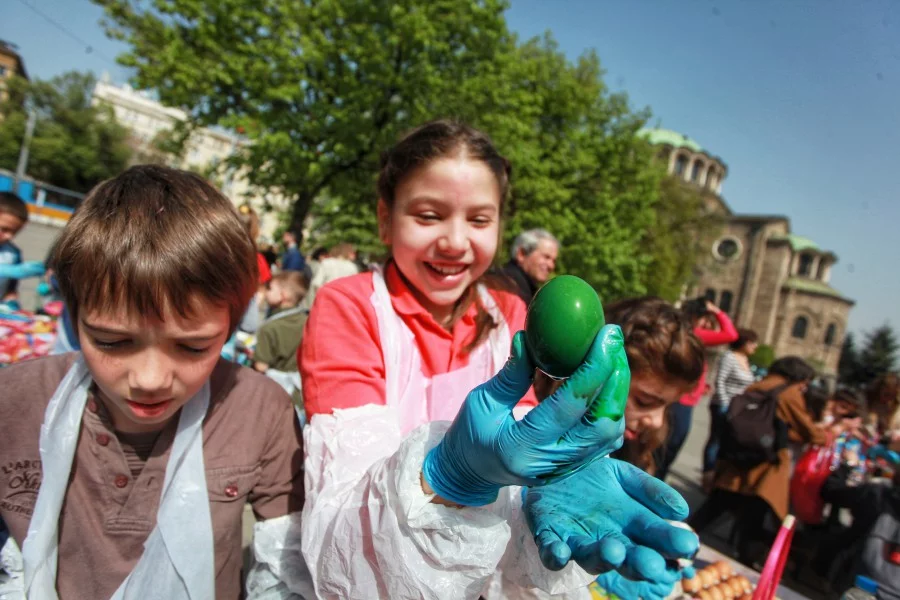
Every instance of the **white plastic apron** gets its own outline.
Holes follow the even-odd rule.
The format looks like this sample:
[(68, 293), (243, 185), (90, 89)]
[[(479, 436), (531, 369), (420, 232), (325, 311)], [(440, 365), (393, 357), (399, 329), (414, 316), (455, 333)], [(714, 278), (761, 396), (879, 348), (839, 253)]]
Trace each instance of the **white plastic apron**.
[[(202, 423), (209, 406), (209, 384), (207, 383), (181, 410), (177, 431), (168, 460), (156, 524), (144, 545), (144, 551), (138, 563), (113, 596), (113, 600), (205, 600), (215, 597), (215, 578), (213, 536), (203, 459)], [(35, 508), (23, 547), (26, 595), (36, 600), (56, 600), (58, 596), (55, 588), (58, 556), (58, 524), (75, 453), (91, 378), (83, 358), (79, 357), (58, 387), (46, 410), (40, 434), (40, 451), (43, 473)]]
[[(302, 391), (302, 386), (299, 371), (283, 371), (270, 368), (265, 371), (265, 375), (277, 382), (289, 395), (293, 394), (294, 390)], [(286, 317), (304, 312), (308, 309), (298, 306), (275, 314), (267, 318), (263, 323), (268, 323)]]
[(371, 298), (377, 317), (381, 346), (386, 368), (386, 403), (397, 410), (403, 435), (425, 423), (440, 420), (453, 420), (469, 392), (495, 375), (503, 366), (509, 355), (511, 339), (507, 324), (493, 298), (484, 286), (478, 285), (480, 301), (498, 325), (492, 329), (485, 343), (481, 344), (470, 354), (468, 366), (429, 378), (422, 373), (422, 359), (413, 333), (395, 311), (380, 268), (376, 268), (373, 273), (374, 292)]

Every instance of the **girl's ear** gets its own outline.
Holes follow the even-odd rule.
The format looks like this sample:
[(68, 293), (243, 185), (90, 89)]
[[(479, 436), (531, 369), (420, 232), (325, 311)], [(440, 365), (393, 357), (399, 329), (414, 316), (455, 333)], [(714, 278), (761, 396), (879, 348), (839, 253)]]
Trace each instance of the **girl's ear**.
[(383, 199), (379, 199), (377, 205), (377, 214), (379, 238), (384, 244), (389, 246), (391, 243), (391, 212), (385, 201)]

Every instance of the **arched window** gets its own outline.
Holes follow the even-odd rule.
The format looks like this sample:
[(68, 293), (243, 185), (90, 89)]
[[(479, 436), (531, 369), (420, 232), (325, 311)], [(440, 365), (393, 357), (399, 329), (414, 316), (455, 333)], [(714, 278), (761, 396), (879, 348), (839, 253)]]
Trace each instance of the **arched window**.
[(721, 298), (718, 306), (721, 310), (727, 314), (731, 312), (733, 300), (733, 292), (725, 290), (721, 294)]
[(679, 176), (683, 175), (687, 167), (688, 159), (684, 154), (679, 154), (676, 158), (674, 166), (674, 173)]
[(711, 288), (708, 288), (705, 292), (704, 297), (711, 302), (715, 303), (716, 297), (716, 293), (715, 289)]
[(802, 254), (799, 259), (798, 271), (798, 275), (803, 276), (809, 276), (811, 272), (813, 257), (808, 254)]
[(701, 162), (698, 160), (693, 163), (691, 171), (690, 178), (691, 182), (697, 182), (699, 178), (702, 166)]
[(717, 184), (717, 175), (715, 171), (713, 166), (710, 166), (707, 173), (706, 180), (706, 188), (715, 191)]
[(803, 316), (799, 316), (795, 319), (792, 330), (792, 335), (794, 338), (803, 339), (805, 338), (807, 331), (808, 323), (808, 319)]
[(835, 343), (836, 331), (836, 326), (833, 322), (827, 326), (825, 337), (824, 340), (825, 345), (830, 346)]

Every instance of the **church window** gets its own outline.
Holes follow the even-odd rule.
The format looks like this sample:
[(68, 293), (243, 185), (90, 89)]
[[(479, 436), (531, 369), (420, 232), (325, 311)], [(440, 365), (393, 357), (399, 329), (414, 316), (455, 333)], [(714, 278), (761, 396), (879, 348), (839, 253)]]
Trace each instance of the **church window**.
[(716, 297), (716, 293), (715, 289), (711, 288), (708, 288), (705, 292), (704, 297), (709, 301), (715, 303)]
[(700, 173), (702, 166), (701, 162), (699, 160), (694, 162), (691, 171), (690, 180), (693, 182), (697, 182), (699, 178)]
[(683, 175), (686, 168), (688, 160), (686, 156), (681, 154), (676, 157), (674, 168), (674, 173), (679, 176)]
[(729, 261), (739, 257), (741, 250), (741, 246), (740, 242), (737, 238), (729, 236), (720, 239), (716, 241), (713, 247), (713, 253), (716, 258), (725, 261)]
[(711, 190), (715, 191), (717, 182), (717, 176), (715, 172), (713, 167), (711, 166), (707, 174), (706, 181), (706, 187)]
[(792, 332), (792, 337), (800, 339), (804, 339), (806, 336), (808, 324), (808, 319), (803, 316), (798, 316), (795, 320), (793, 325)]
[(719, 304), (720, 309), (727, 314), (730, 314), (732, 308), (733, 300), (733, 293), (727, 290), (722, 292), (721, 297)]
[(827, 326), (825, 337), (824, 340), (825, 345), (830, 346), (835, 343), (836, 333), (836, 326), (833, 322)]
[(801, 276), (810, 276), (812, 267), (813, 257), (808, 254), (802, 254), (800, 256), (798, 268), (798, 274)]

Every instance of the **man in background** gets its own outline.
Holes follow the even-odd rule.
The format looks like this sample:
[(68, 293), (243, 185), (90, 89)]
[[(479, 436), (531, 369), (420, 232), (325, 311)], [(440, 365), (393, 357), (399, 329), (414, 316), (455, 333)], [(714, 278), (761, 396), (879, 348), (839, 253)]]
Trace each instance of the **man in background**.
[(503, 267), (502, 272), (515, 284), (516, 292), (527, 305), (537, 291), (550, 277), (554, 271), (559, 249), (559, 242), (553, 235), (544, 229), (537, 228), (520, 233), (516, 238), (511, 248), (509, 263)]

